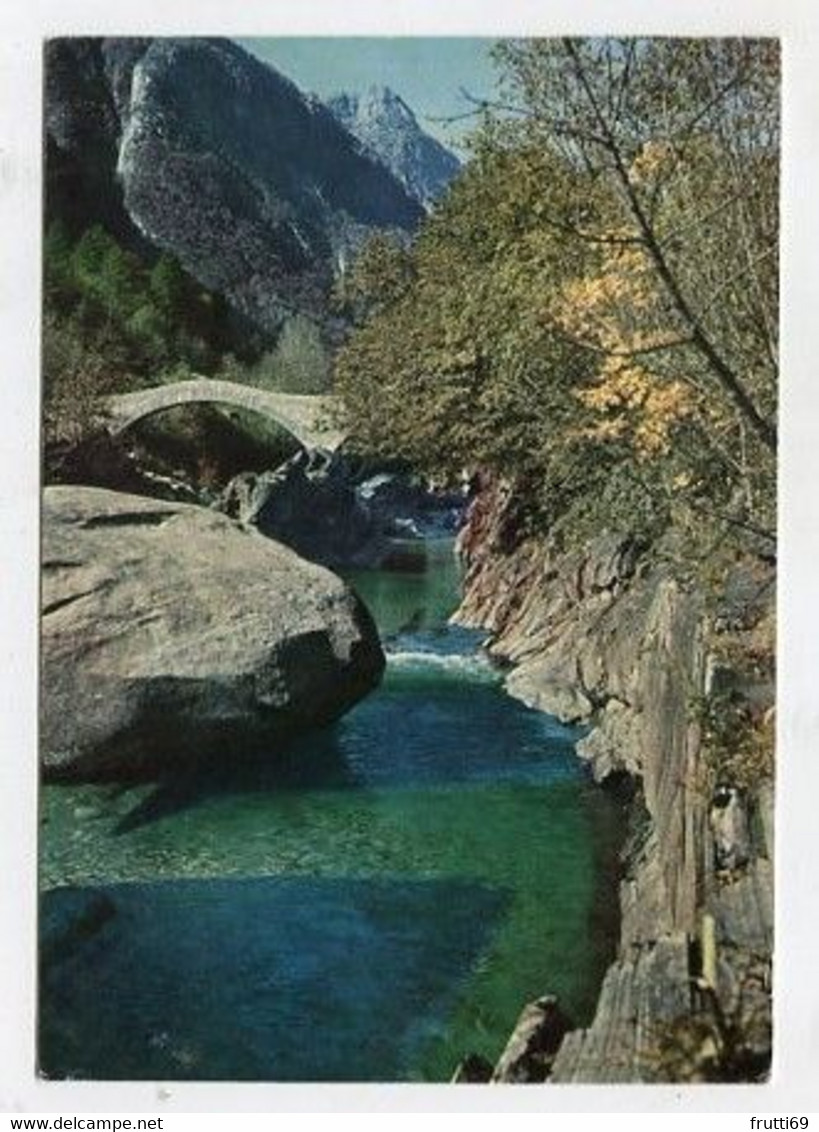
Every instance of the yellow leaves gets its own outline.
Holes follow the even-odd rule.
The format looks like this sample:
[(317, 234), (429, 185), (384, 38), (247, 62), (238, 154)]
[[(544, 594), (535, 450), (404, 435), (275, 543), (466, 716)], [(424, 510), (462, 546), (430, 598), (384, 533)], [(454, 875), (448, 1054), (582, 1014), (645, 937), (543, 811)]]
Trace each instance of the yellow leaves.
[[(680, 365), (680, 354), (666, 348), (679, 340), (679, 332), (666, 316), (663, 292), (651, 260), (644, 247), (637, 242), (614, 242), (603, 245), (595, 270), (566, 282), (547, 316), (558, 331), (599, 355), (596, 383), (578, 391), (577, 397), (594, 418), (581, 434), (598, 441), (627, 441), (641, 460), (668, 453), (674, 426), (694, 413), (699, 401), (688, 384), (670, 367)], [(661, 145), (646, 147), (640, 158), (644, 169), (659, 169), (668, 156)], [(606, 235), (614, 241), (629, 240), (629, 230), (612, 231)]]
[(548, 312), (548, 318), (568, 335), (601, 350), (621, 353), (653, 347), (668, 334), (649, 328), (657, 313), (659, 296), (651, 262), (644, 249), (635, 243), (607, 245), (601, 258), (598, 270), (567, 282)]
[(673, 166), (676, 157), (674, 149), (670, 142), (659, 140), (653, 140), (645, 143), (629, 169), (629, 176), (632, 183), (639, 185), (649, 183), (668, 174)]
[(688, 385), (678, 379), (664, 379), (638, 363), (609, 356), (602, 362), (597, 385), (578, 391), (578, 398), (588, 408), (600, 414), (601, 419), (592, 423), (583, 432), (588, 438), (603, 441), (629, 437), (638, 457), (644, 459), (667, 453), (670, 447), (672, 431), (676, 424), (694, 413), (697, 407), (697, 398)]

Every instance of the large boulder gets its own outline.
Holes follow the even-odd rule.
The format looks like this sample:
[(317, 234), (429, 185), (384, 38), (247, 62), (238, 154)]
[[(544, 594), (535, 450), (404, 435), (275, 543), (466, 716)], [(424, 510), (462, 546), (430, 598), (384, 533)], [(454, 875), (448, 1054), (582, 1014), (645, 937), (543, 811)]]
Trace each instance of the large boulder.
[(281, 542), (311, 561), (332, 567), (351, 566), (371, 566), (379, 563), (385, 555), (388, 543), (385, 532), (357, 497), (342, 460), (327, 461), (318, 453), (309, 454), (302, 450), (278, 469), (263, 473), (244, 472), (233, 478), (215, 505), (244, 526), (252, 526), (267, 537)]
[[(340, 452), (331, 456), (301, 450), (278, 469), (263, 473), (243, 472), (231, 480), (214, 506), (245, 526), (251, 525), (267, 536), (280, 541), (308, 559), (334, 568), (349, 567), (407, 569), (406, 562), (424, 562), (423, 538), (452, 534), (457, 528), (463, 508), (463, 495), (433, 489), (407, 473), (381, 472), (362, 480), (360, 471)], [(417, 541), (417, 551), (403, 544)]]
[(85, 487), (56, 486), (44, 491), (41, 744), (44, 773), (51, 778), (119, 778), (151, 774), (202, 757), (239, 758), (255, 749), (272, 750), (282, 737), (334, 720), (379, 682), (385, 662), (371, 617), (354, 593), (325, 569), (306, 562), (290, 550), (242, 528), (225, 516), (198, 507)]

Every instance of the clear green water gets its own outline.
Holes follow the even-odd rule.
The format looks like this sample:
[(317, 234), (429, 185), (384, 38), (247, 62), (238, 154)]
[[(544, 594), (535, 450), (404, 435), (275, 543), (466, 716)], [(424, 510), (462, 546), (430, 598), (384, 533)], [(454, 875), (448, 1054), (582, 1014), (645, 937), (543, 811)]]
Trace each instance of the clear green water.
[(479, 655), (477, 636), (445, 625), (457, 601), (457, 574), (449, 545), (432, 545), (425, 575), (357, 574), (353, 580), (375, 614), (391, 657), (383, 685), (328, 731), (301, 741), (269, 763), (134, 788), (48, 786), (42, 795), (40, 1060), (47, 1076), (101, 1079), (347, 1080), (447, 1080), (465, 1052), (496, 1058), (526, 1000), (554, 991), (579, 1024), (589, 1019), (614, 936), (614, 867), (621, 822), (613, 803), (588, 781), (573, 751), (573, 733), (504, 695), (499, 677)]

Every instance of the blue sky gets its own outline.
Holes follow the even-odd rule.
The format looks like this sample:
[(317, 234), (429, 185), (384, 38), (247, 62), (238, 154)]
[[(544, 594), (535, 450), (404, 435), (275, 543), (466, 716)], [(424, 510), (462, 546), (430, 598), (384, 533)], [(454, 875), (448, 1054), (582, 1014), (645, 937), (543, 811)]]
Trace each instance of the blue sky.
[(415, 112), (423, 128), (446, 143), (453, 143), (470, 126), (468, 121), (449, 126), (436, 123), (428, 119), (456, 115), (469, 109), (469, 104), (459, 92), (462, 87), (475, 97), (490, 96), (493, 91), (496, 71), (488, 55), (494, 40), (475, 38), (382, 37), (378, 38), (282, 37), (237, 39), (242, 46), (278, 69), (303, 89), (324, 97), (341, 91), (358, 92), (373, 84), (391, 86)]

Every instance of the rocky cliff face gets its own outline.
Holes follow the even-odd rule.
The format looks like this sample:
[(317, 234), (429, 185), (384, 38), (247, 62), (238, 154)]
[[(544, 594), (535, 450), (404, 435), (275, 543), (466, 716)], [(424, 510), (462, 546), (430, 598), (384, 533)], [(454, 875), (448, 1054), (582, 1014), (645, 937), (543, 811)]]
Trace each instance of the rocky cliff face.
[(141, 236), (124, 206), (122, 185), (116, 175), (122, 117), (127, 111), (134, 65), (151, 44), (147, 39), (106, 40), (79, 38), (49, 40), (45, 48), (44, 124), (46, 147), (45, 178), (46, 220), (59, 218), (77, 232), (99, 222), (128, 244), (140, 246)]
[(299, 312), (325, 319), (328, 287), (337, 268), (373, 229), (413, 230), (424, 212), (419, 203), (317, 100), (303, 96), (292, 82), (225, 39), (96, 40), (77, 38), (50, 41), (46, 51), (47, 196), (51, 213), (67, 207), (78, 224), (95, 220), (173, 254), (200, 283), (225, 296), (235, 309), (265, 331), (275, 332), (289, 314)]
[(84, 487), (48, 487), (43, 494), (43, 574), (41, 757), (45, 776), (58, 779), (120, 779), (169, 771), (184, 763), (248, 755), (255, 745), (268, 756), (282, 737), (332, 721), (378, 683), (385, 663), (373, 622), (357, 597), (335, 576), (266, 538), (241, 529), (226, 517), (198, 507)]
[[(593, 725), (578, 749), (600, 782), (625, 773), (638, 785), (620, 889), (621, 931), (618, 957), (606, 976), (594, 1021), (588, 1030), (569, 1032), (552, 1061), (550, 1081), (760, 1080), (769, 1065), (771, 1031), (770, 972), (772, 941), (772, 787), (764, 759), (752, 767), (751, 737), (763, 745), (772, 741), (772, 681), (770, 639), (774, 579), (766, 569), (744, 565), (714, 607), (707, 608), (698, 592), (681, 587), (668, 568), (644, 555), (629, 539), (606, 533), (582, 551), (557, 555), (537, 540), (517, 543), (510, 533), (510, 494), (495, 484), (478, 499), (461, 541), (468, 568), (460, 620), (493, 630), (492, 652), (516, 664), (507, 684), (511, 693), (561, 718)], [(715, 721), (731, 720), (726, 750), (721, 747)]]
[(329, 108), (346, 129), (356, 136), (366, 148), (393, 173), (410, 194), (428, 209), (434, 204), (461, 168), (457, 157), (421, 128), (413, 112), (397, 94), (387, 87), (372, 86), (363, 94), (342, 93), (327, 101)]

